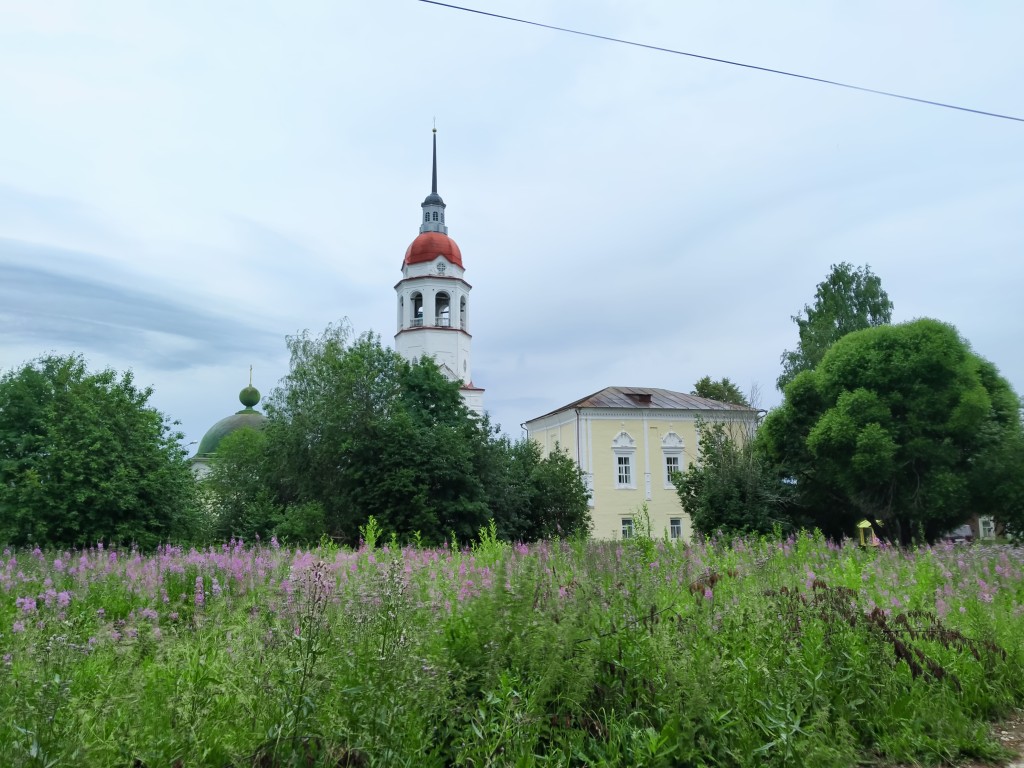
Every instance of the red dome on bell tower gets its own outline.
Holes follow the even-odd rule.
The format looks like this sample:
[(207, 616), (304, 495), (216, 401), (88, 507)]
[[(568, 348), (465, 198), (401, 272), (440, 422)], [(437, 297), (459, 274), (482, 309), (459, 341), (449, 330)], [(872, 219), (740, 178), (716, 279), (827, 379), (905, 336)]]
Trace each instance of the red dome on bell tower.
[(430, 262), (440, 256), (444, 258), (450, 263), (463, 269), (461, 253), (459, 248), (455, 241), (446, 234), (436, 231), (426, 231), (417, 236), (407, 249), (403, 262), (408, 265)]

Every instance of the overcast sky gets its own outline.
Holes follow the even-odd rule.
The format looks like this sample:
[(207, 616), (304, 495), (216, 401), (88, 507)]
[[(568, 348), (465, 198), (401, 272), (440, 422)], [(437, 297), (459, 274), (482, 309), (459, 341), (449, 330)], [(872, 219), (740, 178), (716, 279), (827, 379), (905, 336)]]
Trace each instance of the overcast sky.
[[(795, 315), (836, 263), (870, 264), (895, 304), (895, 321), (927, 316), (950, 322), (1022, 392), (1024, 364), (1021, 353), (1024, 223), (1024, 123), (954, 111), (503, 21), (410, 0), (173, 3), (0, 0), (0, 369), (7, 370), (47, 351), (83, 353), (92, 368), (133, 368), (138, 382), (154, 387), (153, 405), (180, 422), (189, 443), (234, 410), (252, 364), (255, 385), (267, 395), (287, 370), (285, 336), (347, 317), (357, 331), (375, 330), (391, 344), (402, 255), (418, 231), (420, 204), (430, 189), (430, 129), (438, 121), (439, 183), (451, 236), (459, 243), (471, 285), (474, 378), (492, 415), (514, 437), (523, 421), (609, 385), (689, 389), (705, 374), (759, 387), (765, 408), (781, 401), (774, 388), (781, 352), (796, 345)], [(643, 0), (465, 0), (481, 10), (1020, 117), (1024, 116), (1024, 2), (818, 0), (788, 3)]]

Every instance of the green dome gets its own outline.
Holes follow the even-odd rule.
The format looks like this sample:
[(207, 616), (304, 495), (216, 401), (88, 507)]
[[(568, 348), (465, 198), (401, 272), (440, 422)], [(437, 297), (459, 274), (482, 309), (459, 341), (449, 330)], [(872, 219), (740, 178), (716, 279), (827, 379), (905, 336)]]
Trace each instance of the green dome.
[(241, 404), (248, 409), (252, 409), (260, 400), (261, 396), (258, 390), (250, 384), (250, 385), (241, 390), (239, 397)]
[(265, 425), (266, 416), (253, 408), (260, 401), (260, 392), (250, 384), (241, 391), (239, 397), (240, 401), (245, 408), (219, 421), (208, 430), (200, 442), (196, 456), (205, 458), (215, 454), (220, 443), (227, 435), (239, 430), (248, 428), (255, 429), (260, 429)]

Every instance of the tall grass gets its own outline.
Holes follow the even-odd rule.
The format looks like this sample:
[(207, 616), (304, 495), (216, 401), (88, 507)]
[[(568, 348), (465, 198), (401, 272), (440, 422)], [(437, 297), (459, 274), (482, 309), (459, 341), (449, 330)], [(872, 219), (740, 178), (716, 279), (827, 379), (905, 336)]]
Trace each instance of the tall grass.
[(237, 542), (202, 551), (166, 547), (151, 556), (99, 547), (79, 552), (4, 551), (0, 563), (0, 727), (4, 766), (169, 766), (400, 765), (842, 766), (864, 761), (944, 763), (965, 757), (998, 760), (1003, 754), (988, 725), (1024, 702), (1024, 551), (1004, 546), (860, 549), (806, 536), (777, 541), (704, 542), (687, 547), (661, 542), (553, 542), (509, 548), (484, 531), (480, 545), (468, 550), (383, 547), (377, 539), (355, 552), (325, 544), (311, 551)]

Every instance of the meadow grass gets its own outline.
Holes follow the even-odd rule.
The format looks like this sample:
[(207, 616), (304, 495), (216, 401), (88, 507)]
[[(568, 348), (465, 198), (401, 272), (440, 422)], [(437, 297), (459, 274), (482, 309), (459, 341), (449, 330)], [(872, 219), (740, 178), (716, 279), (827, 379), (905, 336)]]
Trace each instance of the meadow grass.
[(170, 546), (150, 555), (98, 547), (83, 551), (4, 551), (0, 563), (0, 731), (4, 765), (17, 766), (452, 766), (835, 766), (897, 762), (945, 764), (969, 757), (990, 761), (1005, 757), (988, 726), (1024, 702), (1024, 551), (1006, 546), (937, 546), (906, 550), (833, 545), (813, 536), (675, 545), (668, 542), (550, 542), (506, 546), (486, 534), (472, 550), (374, 546), (352, 551), (325, 544), (310, 550), (236, 542), (198, 552)]

